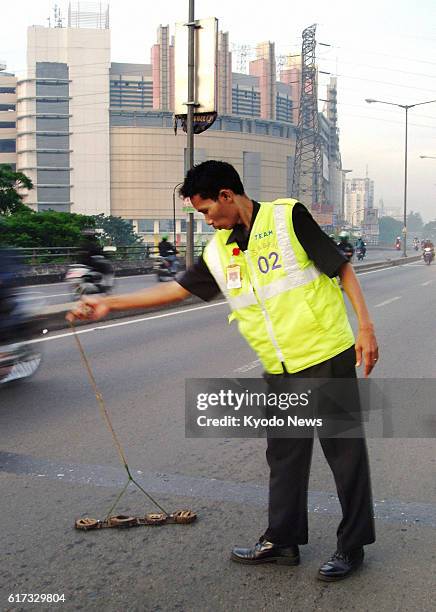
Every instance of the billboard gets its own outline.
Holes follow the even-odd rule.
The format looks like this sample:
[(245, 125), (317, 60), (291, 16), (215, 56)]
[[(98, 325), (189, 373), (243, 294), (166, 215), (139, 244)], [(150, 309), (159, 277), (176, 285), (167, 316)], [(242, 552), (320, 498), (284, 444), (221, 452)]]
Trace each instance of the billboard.
[[(213, 17), (196, 21), (197, 26), (195, 30), (195, 88), (194, 101), (199, 104), (194, 108), (195, 113), (214, 113), (217, 109), (217, 52), (218, 30), (218, 20)], [(177, 23), (175, 32), (175, 115), (182, 115), (187, 113), (188, 91), (188, 28), (185, 23)]]

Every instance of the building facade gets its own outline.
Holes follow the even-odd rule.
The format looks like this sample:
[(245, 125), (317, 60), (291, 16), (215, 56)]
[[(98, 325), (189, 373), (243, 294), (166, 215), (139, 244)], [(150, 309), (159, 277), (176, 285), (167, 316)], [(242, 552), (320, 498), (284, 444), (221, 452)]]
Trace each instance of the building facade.
[(106, 28), (83, 27), (81, 19), (75, 20), (81, 27), (52, 27), (33, 26), (28, 29), (27, 50), (27, 77), (18, 81), (17, 104), (17, 168), (26, 173), (32, 180), (34, 185), (24, 202), (38, 210), (54, 210), (87, 214), (110, 213), (109, 108), (110, 31)]
[(378, 239), (379, 232), (378, 213), (378, 209), (374, 207), (374, 181), (367, 177), (365, 178), (354, 178), (345, 180), (345, 219), (351, 227), (359, 227), (366, 236), (373, 241)]
[(17, 96), (16, 92), (17, 86), (17, 80), (14, 74), (6, 72), (6, 65), (0, 63), (0, 164), (9, 164), (15, 171), (16, 167), (16, 112)]
[[(186, 136), (173, 131), (174, 88), (174, 42), (168, 26), (159, 26), (156, 44), (151, 48), (151, 64), (110, 63), (110, 33), (108, 19), (90, 15), (81, 16), (80, 11), (73, 12), (67, 27), (32, 26), (28, 31), (28, 75), (18, 82), (17, 117), (17, 167), (30, 176), (36, 188), (27, 195), (26, 203), (38, 210), (50, 209), (91, 214), (103, 213), (117, 215), (129, 220), (137, 230), (148, 238), (164, 231), (175, 231), (183, 242), (186, 216), (177, 195), (176, 185), (183, 180)], [(209, 130), (195, 138), (195, 162), (213, 158), (229, 161), (240, 171), (247, 193), (256, 200), (266, 201), (291, 195), (296, 135), (296, 106), (299, 94), (298, 65), (289, 57), (277, 81), (274, 42), (257, 45), (256, 58), (249, 63), (249, 74), (233, 73), (228, 33), (219, 32), (217, 61), (218, 97), (218, 118)], [(326, 160), (326, 181), (333, 186), (340, 161), (336, 122), (322, 115), (321, 134)], [(332, 186), (329, 197), (341, 204)], [(197, 229), (203, 227), (198, 219)]]

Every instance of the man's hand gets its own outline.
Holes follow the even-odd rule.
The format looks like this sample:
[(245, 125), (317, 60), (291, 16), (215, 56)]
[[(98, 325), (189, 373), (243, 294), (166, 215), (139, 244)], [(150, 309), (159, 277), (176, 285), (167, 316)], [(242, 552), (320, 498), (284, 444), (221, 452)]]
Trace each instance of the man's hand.
[(356, 367), (360, 366), (362, 362), (362, 356), (363, 358), (365, 367), (364, 370), (364, 376), (367, 378), (375, 366), (379, 358), (378, 346), (373, 327), (369, 326), (370, 327), (359, 328), (358, 334), (355, 346), (356, 354)]
[(109, 306), (105, 303), (105, 299), (100, 297), (90, 297), (86, 296), (79, 301), (74, 309), (67, 313), (66, 320), (72, 323), (77, 319), (84, 320), (98, 320), (106, 316), (110, 311)]

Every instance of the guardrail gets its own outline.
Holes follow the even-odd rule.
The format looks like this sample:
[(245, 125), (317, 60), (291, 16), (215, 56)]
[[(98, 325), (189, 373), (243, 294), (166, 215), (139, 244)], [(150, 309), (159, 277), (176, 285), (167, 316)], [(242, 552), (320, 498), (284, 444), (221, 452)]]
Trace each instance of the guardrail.
[[(33, 266), (41, 264), (67, 264), (77, 261), (81, 247), (48, 247), (20, 248), (18, 247), (14, 249), (14, 257), (21, 261), (20, 263)], [(108, 251), (104, 254), (110, 259), (116, 261), (144, 261), (148, 259), (153, 255), (158, 254), (158, 248), (153, 245), (144, 245), (118, 246), (115, 251)], [(181, 257), (185, 257), (186, 253), (186, 245), (176, 247)], [(194, 248), (194, 255), (199, 256), (202, 252), (204, 247), (197, 244)]]

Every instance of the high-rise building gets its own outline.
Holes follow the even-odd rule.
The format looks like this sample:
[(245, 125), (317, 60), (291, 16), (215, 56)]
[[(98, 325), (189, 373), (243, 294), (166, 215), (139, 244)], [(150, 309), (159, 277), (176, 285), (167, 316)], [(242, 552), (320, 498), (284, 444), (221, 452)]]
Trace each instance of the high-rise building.
[(107, 11), (102, 11), (100, 2), (95, 9), (82, 12), (80, 2), (75, 9), (70, 6), (68, 28), (59, 23), (54, 27), (33, 26), (28, 28), (27, 49), (27, 76), (18, 81), (17, 136), (17, 168), (23, 171), (32, 179), (34, 186), (25, 199), (25, 203), (38, 210), (49, 209), (87, 214), (110, 213), (109, 102), (110, 35)]
[(272, 42), (265, 42), (257, 45), (256, 50), (257, 58), (249, 63), (249, 71), (250, 75), (258, 77), (259, 81), (261, 118), (264, 119), (274, 120), (276, 117), (276, 73), (275, 50), (275, 44)]
[(346, 179), (345, 184), (345, 208), (344, 215), (347, 222), (354, 226), (358, 226), (364, 223), (366, 211), (374, 208), (374, 181), (366, 177), (367, 178), (358, 178)]
[(0, 164), (9, 164), (15, 171), (16, 165), (16, 103), (17, 97), (16, 92), (17, 84), (17, 80), (14, 74), (6, 72), (6, 65), (0, 62)]
[(152, 47), (151, 54), (153, 93), (153, 109), (166, 111), (173, 110), (174, 106), (174, 45), (170, 43), (169, 26), (164, 26), (160, 25), (158, 29), (157, 36), (157, 43)]
[(217, 110), (219, 115), (229, 115), (232, 111), (232, 55), (230, 51), (229, 38), (229, 32), (219, 32), (218, 37), (218, 106)]
[(280, 72), (280, 81), (290, 86), (291, 95), (290, 96), (292, 107), (292, 121), (296, 126), (298, 123), (298, 112), (301, 90), (301, 55), (296, 56), (287, 56), (283, 67)]

